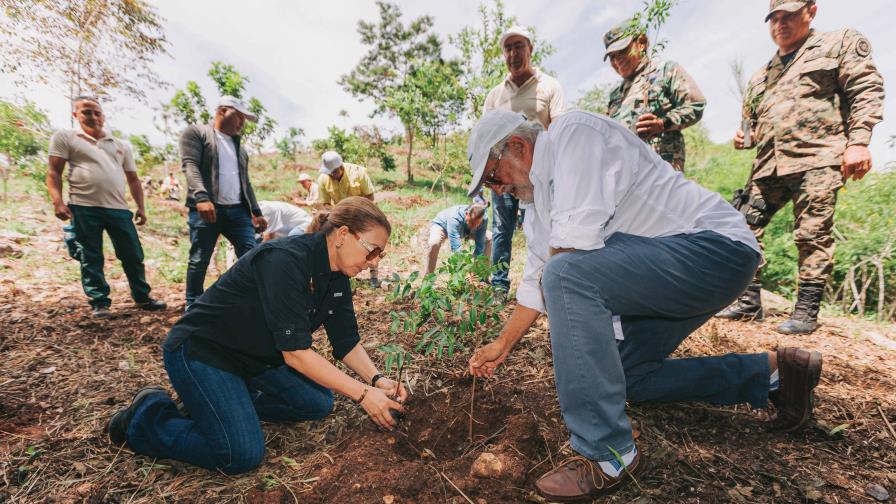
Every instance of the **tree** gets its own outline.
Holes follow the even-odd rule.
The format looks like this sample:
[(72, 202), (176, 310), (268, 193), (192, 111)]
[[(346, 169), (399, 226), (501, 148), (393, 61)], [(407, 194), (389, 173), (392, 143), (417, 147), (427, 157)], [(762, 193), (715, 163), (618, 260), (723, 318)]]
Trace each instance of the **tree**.
[(3, 200), (7, 198), (8, 180), (14, 170), (25, 168), (28, 162), (34, 160), (38, 155), (46, 150), (50, 129), (48, 118), (34, 103), (27, 101), (20, 105), (0, 99), (0, 153), (6, 157), (6, 163), (0, 163), (0, 169), (3, 181)]
[(4, 16), (0, 16), (0, 39), (4, 48), (0, 55), (0, 68), (14, 75), (19, 84), (39, 82), (65, 89), (70, 98), (82, 94), (109, 95), (116, 90), (142, 101), (148, 88), (167, 85), (152, 69), (151, 64), (157, 56), (167, 54), (167, 42), (164, 37), (163, 21), (155, 9), (142, 0), (2, 0)]
[(629, 23), (624, 32), (626, 36), (635, 37), (642, 35), (648, 35), (650, 40), (654, 40), (649, 51), (652, 57), (664, 49), (667, 41), (659, 37), (660, 30), (668, 19), (673, 8), (677, 5), (679, 0), (644, 0), (642, 9), (634, 13), (630, 19)]
[[(206, 123), (212, 120), (215, 112), (209, 108), (198, 83), (192, 80), (187, 82), (184, 89), (177, 90), (168, 103), (162, 104), (162, 131), (172, 137), (176, 135), (172, 123), (179, 125), (187, 124)], [(252, 97), (246, 100), (251, 112), (258, 118), (257, 122), (246, 122), (241, 136), (245, 144), (255, 150), (261, 149), (268, 138), (272, 135), (277, 123), (269, 116), (265, 107), (258, 98)], [(234, 66), (220, 61), (213, 61), (207, 74), (213, 81), (220, 96), (227, 95), (242, 99), (250, 79), (238, 72)]]
[(285, 159), (291, 161), (295, 161), (297, 152), (300, 146), (299, 138), (304, 135), (304, 131), (302, 128), (290, 127), (285, 135), (277, 141), (275, 145), (281, 156)]
[[(392, 114), (398, 116), (397, 111), (390, 108), (390, 104), (394, 105), (395, 101), (390, 99), (404, 83), (405, 77), (413, 71), (415, 66), (430, 61), (440, 60), (441, 43), (436, 35), (430, 32), (434, 20), (429, 16), (422, 16), (413, 20), (406, 26), (401, 21), (402, 13), (397, 5), (378, 0), (377, 4), (380, 17), (378, 22), (359, 21), (358, 28), (362, 44), (368, 47), (368, 51), (351, 71), (340, 78), (339, 84), (354, 97), (372, 100), (376, 107), (372, 115)], [(414, 126), (406, 123), (402, 120), (409, 146), (409, 152), (407, 166), (407, 181), (413, 182), (410, 153), (413, 149)]]
[[(479, 27), (466, 26), (456, 35), (449, 38), (461, 53), (461, 60), (462, 75), (461, 82), (466, 94), (466, 107), (469, 118), (475, 122), (481, 115), (485, 99), (489, 91), (502, 82), (507, 73), (503, 55), (503, 49), (499, 45), (501, 34), (517, 23), (517, 17), (506, 15), (503, 0), (494, 0), (493, 6), (490, 10), (484, 3), (479, 5), (480, 22)], [(555, 49), (549, 44), (538, 39), (533, 28), (529, 27), (533, 46), (532, 65), (540, 65)]]
[[(444, 135), (449, 127), (459, 121), (465, 102), (465, 93), (458, 80), (461, 72), (460, 63), (456, 61), (444, 62), (438, 61), (420, 63), (407, 74), (401, 85), (391, 91), (386, 101), (387, 105), (413, 133), (420, 132), (429, 137), (432, 148), (436, 147), (439, 136)], [(408, 156), (410, 161), (413, 149), (409, 149)]]
[(582, 110), (602, 114), (607, 114), (608, 108), (609, 97), (614, 86), (611, 84), (598, 84), (586, 92), (573, 103), (575, 107)]
[(130, 135), (128, 139), (133, 148), (136, 160), (136, 164), (141, 175), (153, 167), (161, 164), (174, 158), (176, 150), (175, 146), (169, 143), (164, 146), (160, 147), (152, 145), (147, 135), (143, 134), (137, 135)]

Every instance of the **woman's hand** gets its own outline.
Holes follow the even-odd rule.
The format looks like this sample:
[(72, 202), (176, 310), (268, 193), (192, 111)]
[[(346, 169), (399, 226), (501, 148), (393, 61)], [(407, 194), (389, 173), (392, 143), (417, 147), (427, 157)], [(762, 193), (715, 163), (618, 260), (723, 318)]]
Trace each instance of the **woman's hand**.
[(384, 377), (377, 380), (376, 384), (376, 388), (383, 390), (386, 395), (391, 398), (394, 398), (398, 403), (403, 404), (407, 398), (408, 394), (404, 386), (393, 380)]
[(375, 423), (381, 427), (391, 430), (395, 425), (395, 421), (390, 413), (391, 408), (403, 414), (403, 408), (401, 404), (388, 398), (384, 390), (378, 387), (367, 388), (367, 392), (360, 404)]

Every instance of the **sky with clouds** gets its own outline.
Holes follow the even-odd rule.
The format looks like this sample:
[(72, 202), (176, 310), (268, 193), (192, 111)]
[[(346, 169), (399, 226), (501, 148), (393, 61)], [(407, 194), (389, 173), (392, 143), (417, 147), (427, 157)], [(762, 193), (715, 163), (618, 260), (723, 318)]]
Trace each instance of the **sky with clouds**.
[[(377, 8), (373, 0), (340, 0), (324, 2), (281, 0), (260, 0), (250, 3), (227, 0), (149, 0), (165, 19), (171, 54), (157, 59), (156, 70), (174, 88), (150, 91), (148, 106), (123, 97), (107, 107), (108, 125), (129, 133), (147, 133), (154, 142), (165, 141), (152, 122), (159, 104), (192, 78), (204, 87), (208, 101), (214, 102), (214, 89), (205, 74), (212, 60), (224, 60), (251, 78), (248, 94), (260, 98), (282, 129), (295, 125), (304, 128), (309, 138), (323, 137), (329, 125), (347, 126), (377, 122), (397, 132), (401, 129), (395, 121), (367, 118), (373, 105), (360, 102), (342, 90), (337, 81), (365, 54), (356, 30), (358, 19), (376, 20)], [(702, 121), (716, 142), (728, 141), (739, 124), (740, 105), (732, 90), (734, 82), (728, 65), (735, 58), (741, 58), (749, 75), (766, 63), (775, 50), (763, 20), (767, 10), (767, 0), (681, 0), (659, 37), (668, 40), (661, 57), (680, 62), (699, 84), (709, 102)], [(506, 0), (506, 12), (518, 17), (522, 25), (533, 26), (541, 39), (549, 41), (557, 50), (544, 64), (560, 81), (570, 102), (594, 85), (619, 81), (615, 73), (603, 60), (602, 33), (641, 7), (643, 0)], [(892, 26), (892, 0), (820, 0), (814, 28), (825, 31), (849, 27), (863, 32), (872, 43), (875, 60), (889, 88), (896, 77), (896, 58), (886, 56), (896, 52), (896, 38)], [(477, 24), (479, 0), (432, 2), (398, 0), (406, 19), (425, 14), (432, 15), (448, 56), (455, 52), (447, 38), (466, 25)], [(0, 97), (22, 96), (34, 100), (50, 114), (53, 125), (68, 126), (68, 103), (60, 92), (39, 86), (15, 88), (9, 75), (0, 77)], [(885, 121), (875, 128), (872, 150), (876, 166), (896, 162), (896, 149), (889, 149), (886, 140), (896, 134), (896, 101), (886, 100)], [(349, 111), (348, 120), (337, 116), (342, 109)]]

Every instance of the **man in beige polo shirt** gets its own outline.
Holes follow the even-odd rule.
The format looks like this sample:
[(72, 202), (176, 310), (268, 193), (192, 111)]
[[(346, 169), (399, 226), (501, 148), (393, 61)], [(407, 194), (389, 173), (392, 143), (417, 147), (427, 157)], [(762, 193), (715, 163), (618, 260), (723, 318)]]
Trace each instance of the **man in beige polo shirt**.
[[(166, 304), (152, 299), (149, 295), (151, 289), (145, 279), (144, 256), (133, 220), (139, 225), (145, 224), (146, 218), (142, 188), (129, 144), (104, 132), (104, 114), (96, 98), (80, 96), (73, 100), (73, 116), (79, 123), (79, 128), (57, 131), (51, 138), (49, 148), (49, 168), (46, 181), (56, 217), (62, 220), (72, 220), (65, 228), (65, 240), (71, 256), (80, 262), (83, 288), (96, 317), (110, 316), (110, 289), (103, 272), (103, 231), (108, 234), (128, 280), (133, 300), (144, 310), (160, 310), (166, 308)], [(67, 178), (69, 189), (68, 205), (64, 202), (62, 194), (62, 175), (67, 162), (70, 167)], [(137, 206), (136, 215), (131, 212), (125, 198), (126, 184)]]
[[(532, 37), (527, 29), (519, 26), (513, 26), (501, 36), (500, 41), (506, 65), (509, 73), (504, 81), (489, 92), (484, 105), (484, 112), (496, 109), (503, 109), (521, 113), (529, 119), (539, 121), (547, 130), (552, 120), (565, 111), (564, 96), (562, 88), (557, 80), (542, 72), (530, 63), (533, 50)], [(511, 259), (512, 239), (517, 223), (517, 216), (519, 209), (519, 200), (509, 194), (498, 195), (493, 192), (492, 198), (493, 214), (493, 239), (492, 262), (497, 269), (491, 280), (498, 296), (505, 297), (510, 285), (508, 274), (508, 270)]]

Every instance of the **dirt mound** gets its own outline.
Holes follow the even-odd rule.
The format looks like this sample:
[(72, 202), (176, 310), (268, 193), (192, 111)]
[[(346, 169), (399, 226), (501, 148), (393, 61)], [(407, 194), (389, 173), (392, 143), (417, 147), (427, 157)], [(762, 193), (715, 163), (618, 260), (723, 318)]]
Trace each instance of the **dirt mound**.
[[(446, 379), (448, 386), (429, 395), (416, 394), (407, 402), (405, 415), (397, 431), (387, 432), (368, 426), (349, 438), (333, 456), (333, 464), (323, 463), (315, 472), (321, 477), (308, 496), (308, 502), (371, 502), (384, 500), (394, 502), (441, 503), (461, 492), (471, 498), (494, 502), (515, 502), (523, 500), (529, 491), (524, 489), (529, 470), (547, 455), (538, 432), (536, 416), (522, 408), (522, 389), (507, 383), (482, 387), (473, 394), (472, 378)], [(484, 454), (492, 463), (490, 472), (472, 471), (474, 464)], [(474, 398), (471, 410), (471, 394)]]

